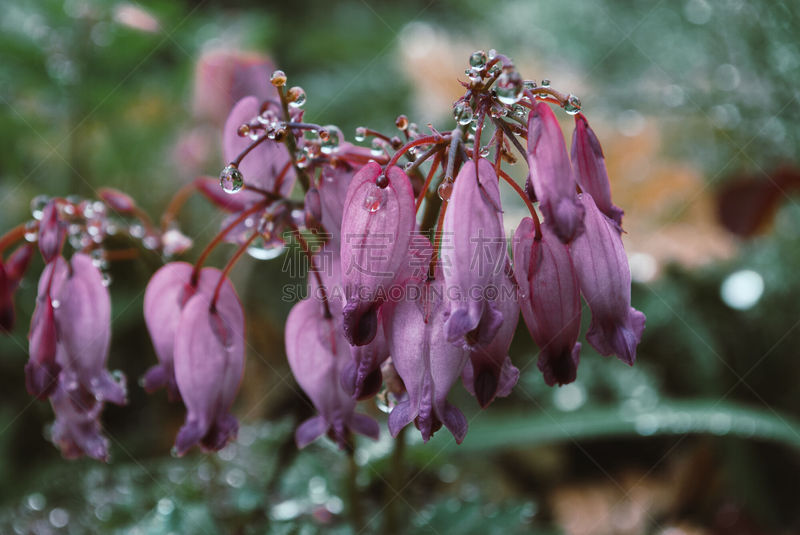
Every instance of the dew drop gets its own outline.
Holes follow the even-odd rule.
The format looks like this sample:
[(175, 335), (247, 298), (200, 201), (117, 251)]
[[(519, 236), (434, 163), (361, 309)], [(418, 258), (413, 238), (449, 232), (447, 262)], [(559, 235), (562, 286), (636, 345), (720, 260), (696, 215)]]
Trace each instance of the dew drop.
[(469, 78), (471, 82), (475, 83), (479, 82), (482, 78), (482, 75), (480, 70), (473, 68), (465, 70), (465, 73)]
[(364, 200), (363, 208), (371, 213), (374, 213), (380, 210), (384, 204), (386, 199), (386, 191), (377, 185), (370, 185), (369, 190)]
[(69, 513), (65, 510), (61, 508), (55, 508), (49, 512), (48, 518), (50, 522), (54, 527), (58, 528), (62, 528), (66, 526), (69, 522)]
[(446, 178), (439, 186), (437, 189), (437, 193), (442, 201), (449, 201), (453, 188), (453, 182), (451, 178)]
[(243, 175), (235, 165), (230, 164), (222, 170), (220, 177), (220, 185), (224, 192), (230, 194), (234, 194), (240, 191), (244, 185)]
[(531, 80), (525, 80), (523, 83), (523, 88), (526, 89), (531, 90), (536, 88), (537, 86), (536, 82)]
[(46, 499), (44, 495), (37, 492), (38, 493), (33, 493), (27, 496), (26, 501), (26, 506), (30, 509), (34, 511), (42, 511), (46, 504)]
[(566, 101), (564, 105), (564, 109), (567, 113), (571, 115), (575, 115), (580, 112), (581, 108), (581, 101), (577, 96), (573, 94), (569, 94)]
[(495, 87), (497, 98), (504, 104), (510, 105), (519, 101), (522, 97), (523, 85), (523, 80), (519, 73), (515, 70), (510, 70), (506, 69), (497, 80)]
[(287, 77), (284, 71), (280, 70), (275, 70), (270, 77), (270, 81), (274, 87), (281, 87), (285, 85), (287, 80)]
[(485, 51), (479, 50), (472, 53), (470, 57), (469, 62), (470, 66), (475, 69), (482, 70), (484, 69), (488, 61), (488, 57)]
[(163, 498), (158, 501), (157, 508), (158, 513), (164, 516), (168, 516), (174, 511), (175, 507), (174, 503), (171, 499), (167, 498)]
[(305, 104), (307, 99), (306, 94), (303, 88), (298, 86), (294, 86), (288, 90), (287, 97), (289, 101), (289, 105), (294, 108), (300, 108)]
[(490, 59), (494, 59), (497, 55), (497, 51), (494, 49), (490, 49), (488, 52), (488, 58)]
[(365, 141), (366, 137), (366, 128), (364, 127), (357, 127), (355, 130), (355, 141), (360, 142), (361, 142)]
[(460, 125), (464, 126), (472, 122), (473, 118), (473, 111), (471, 107), (465, 103), (462, 102), (455, 106), (453, 112), (454, 118)]
[(389, 179), (387, 175), (384, 173), (382, 173), (376, 178), (375, 183), (378, 187), (382, 189), (388, 187), (389, 183)]
[(373, 138), (372, 144), (371, 155), (375, 157), (380, 157), (384, 155), (386, 151), (385, 150), (385, 143), (382, 139), (378, 138)]
[(38, 238), (38, 223), (35, 221), (28, 221), (25, 225), (24, 238), (27, 242), (32, 243), (36, 242)]
[(102, 276), (102, 283), (104, 287), (107, 287), (111, 285), (112, 281), (112, 277), (107, 273), (103, 273)]
[(332, 154), (339, 147), (341, 136), (341, 132), (338, 127), (331, 125), (326, 126), (324, 131), (327, 132), (327, 137), (323, 138), (322, 131), (320, 131), (320, 140), (321, 138), (320, 151), (324, 154)]
[(249, 125), (245, 123), (245, 124), (240, 125), (237, 130), (237, 135), (240, 137), (245, 137), (249, 135), (251, 130)]
[(487, 146), (483, 146), (479, 152), (480, 156), (484, 158), (488, 157), (488, 156), (490, 152), (490, 148)]
[(32, 215), (36, 220), (40, 220), (43, 216), (43, 211), (50, 199), (47, 195), (38, 195), (31, 200), (30, 207)]
[(406, 131), (408, 129), (409, 123), (408, 117), (405, 115), (399, 115), (396, 119), (395, 124), (398, 129), (402, 131)]
[(548, 79), (542, 79), (541, 84), (542, 87), (549, 87), (551, 84), (550, 80)]
[(258, 260), (271, 260), (281, 255), (286, 245), (279, 239), (273, 238), (265, 238), (264, 236), (260, 236), (253, 241), (246, 251), (249, 256)]
[(59, 300), (55, 299), (52, 299), (51, 301), (51, 305), (53, 309), (57, 309), (59, 308), (61, 304)]

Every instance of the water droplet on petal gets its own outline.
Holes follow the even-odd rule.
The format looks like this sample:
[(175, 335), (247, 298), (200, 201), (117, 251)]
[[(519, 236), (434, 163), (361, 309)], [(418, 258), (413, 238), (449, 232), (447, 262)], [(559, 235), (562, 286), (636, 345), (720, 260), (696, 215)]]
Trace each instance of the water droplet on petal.
[(285, 247), (284, 242), (278, 238), (271, 237), (267, 238), (260, 236), (251, 243), (246, 252), (250, 256), (258, 260), (271, 260), (281, 255)]
[(230, 164), (222, 170), (220, 177), (220, 185), (224, 192), (230, 194), (234, 194), (240, 191), (244, 185), (243, 175), (235, 165)]
[(386, 191), (377, 185), (370, 185), (366, 196), (364, 200), (364, 209), (372, 213), (374, 213), (381, 209), (386, 200)]
[(385, 145), (385, 141), (379, 138), (374, 138), (372, 142), (372, 146), (371, 153), (373, 157), (379, 157), (383, 156), (386, 152)]
[(240, 125), (237, 130), (237, 135), (240, 137), (245, 137), (249, 135), (251, 130), (249, 125), (245, 123), (245, 124)]
[(525, 89), (531, 90), (536, 88), (537, 86), (536, 82), (531, 80), (525, 80), (523, 83), (524, 90)]
[(37, 241), (38, 237), (38, 223), (35, 221), (28, 221), (25, 225), (24, 239), (29, 243), (33, 243)]
[(581, 108), (581, 101), (577, 96), (573, 94), (569, 94), (566, 101), (564, 105), (564, 109), (567, 113), (571, 115), (575, 115), (580, 112)]

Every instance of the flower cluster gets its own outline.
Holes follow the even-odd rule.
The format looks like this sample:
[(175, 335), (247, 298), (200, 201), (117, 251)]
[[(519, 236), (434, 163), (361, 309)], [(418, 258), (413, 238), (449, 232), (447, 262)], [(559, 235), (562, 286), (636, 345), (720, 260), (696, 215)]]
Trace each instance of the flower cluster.
[[(245, 367), (244, 311), (227, 273), (245, 253), (262, 260), (278, 257), (291, 236), (308, 260), (308, 295), (294, 306), (286, 321), (285, 336), (288, 366), (319, 413), (298, 427), (295, 440), (301, 448), (325, 434), (343, 448), (352, 449), (354, 433), (376, 438), (380, 428), (373, 418), (356, 410), (359, 402), (381, 395), (388, 413), (388, 428), (394, 436), (412, 422), (426, 441), (444, 425), (460, 444), (467, 432), (467, 419), (447, 398), (459, 379), (482, 408), (511, 393), (520, 373), (507, 354), (521, 317), (539, 350), (538, 365), (548, 386), (575, 381), (580, 357), (581, 295), (593, 314), (586, 340), (602, 355), (615, 355), (632, 366), (645, 323), (644, 315), (630, 306), (630, 272), (621, 240), (623, 211), (613, 204), (602, 150), (575, 97), (523, 78), (505, 55), (478, 51), (471, 55), (464, 95), (453, 104), (454, 129), (424, 133), (404, 115), (396, 117), (397, 136), (362, 127), (356, 130), (355, 142), (370, 140), (370, 148), (346, 142), (339, 128), (303, 122), (304, 90), (286, 86), (286, 74), (276, 70), (256, 95), (242, 97), (229, 113), (223, 132), (222, 152), (227, 163), (218, 179), (202, 176), (180, 190), (156, 229), (123, 193), (104, 189), (99, 203), (80, 204), (62, 199), (49, 200), (25, 233), (33, 233), (46, 262), (30, 333), (29, 391), (38, 398), (50, 397), (57, 417), (53, 437), (66, 455), (107, 456), (97, 417), (104, 402), (124, 403), (125, 391), (104, 369), (108, 348), (110, 312), (107, 289), (92, 254), (102, 248), (113, 221), (100, 207), (142, 221), (135, 237), (167, 258), (185, 251), (192, 243), (172, 223), (187, 193), (196, 190), (229, 216), (195, 263), (170, 261), (154, 274), (145, 292), (144, 315), (158, 360), (141, 381), (147, 391), (166, 388), (169, 398), (186, 405), (186, 420), (176, 437), (175, 450), (181, 455), (194, 446), (217, 451), (236, 433), (239, 424), (230, 412)], [(0, 265), (0, 326), (10, 330), (13, 319), (11, 296), (31, 256), (32, 244), (24, 244)], [(501, 183), (525, 203), (530, 215), (512, 223), (504, 215)], [(236, 244), (236, 251), (222, 270), (204, 266), (212, 250), (222, 242)], [(552, 105), (574, 117), (575, 127), (569, 154)], [(511, 175), (520, 157), (528, 166), (524, 187)], [(61, 254), (67, 234), (74, 252), (68, 263)]]

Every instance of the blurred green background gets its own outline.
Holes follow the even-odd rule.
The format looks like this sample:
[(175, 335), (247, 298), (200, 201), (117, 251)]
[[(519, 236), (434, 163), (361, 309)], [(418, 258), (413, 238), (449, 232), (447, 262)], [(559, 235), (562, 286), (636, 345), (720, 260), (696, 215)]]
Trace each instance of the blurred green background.
[[(0, 2), (0, 231), (30, 217), (29, 201), (38, 194), (92, 196), (95, 187), (112, 186), (128, 191), (157, 219), (174, 191), (196, 175), (219, 173), (219, 119), (193, 105), (198, 60), (219, 49), (264, 53), (308, 94), (306, 119), (322, 124), (338, 124), (349, 139), (360, 124), (391, 133), (396, 115), (406, 113), (419, 124), (451, 129), (450, 106), (472, 50), (495, 48), (513, 58), (525, 78), (549, 78), (556, 89), (577, 93), (605, 148), (616, 203), (626, 211), (626, 244), (634, 277), (633, 304), (647, 314), (647, 327), (634, 368), (599, 356), (585, 343), (577, 382), (561, 388), (546, 388), (535, 365), (536, 349), (522, 327), (510, 353), (523, 375), (513, 394), (481, 413), (458, 385), (452, 395), (470, 419), (470, 435), (459, 449), (444, 431), (425, 447), (410, 440), (405, 488), (398, 499), (385, 483), (391, 441), (363, 442), (357, 454), (368, 532), (385, 531), (386, 505), (398, 514), (397, 533), (729, 534), (794, 533), (799, 532), (800, 368), (800, 208), (798, 204), (800, 128), (800, 3), (763, 0), (437, 1), (237, 2), (54, 0)], [(216, 456), (194, 454), (175, 460), (167, 454), (184, 415), (162, 395), (145, 396), (135, 381), (156, 360), (141, 317), (143, 288), (162, 260), (143, 250), (139, 259), (112, 265), (113, 337), (110, 366), (129, 375), (130, 406), (106, 408), (103, 421), (112, 445), (113, 463), (66, 462), (44, 437), (52, 411), (25, 393), (26, 327), (34, 304), (36, 264), (17, 297), (18, 327), (0, 342), (0, 533), (351, 533), (343, 515), (345, 459), (325, 440), (296, 453), (292, 441), (293, 426), (309, 414), (288, 371), (282, 348), (283, 321), (291, 305), (276, 297), (288, 278), (277, 262), (244, 261), (233, 274), (240, 294), (247, 296), (249, 344), (247, 374), (235, 411), (243, 424), (238, 441)], [(180, 217), (183, 230), (197, 239), (191, 260), (222, 218), (202, 199), (192, 199)], [(229, 249), (212, 258), (220, 266)]]

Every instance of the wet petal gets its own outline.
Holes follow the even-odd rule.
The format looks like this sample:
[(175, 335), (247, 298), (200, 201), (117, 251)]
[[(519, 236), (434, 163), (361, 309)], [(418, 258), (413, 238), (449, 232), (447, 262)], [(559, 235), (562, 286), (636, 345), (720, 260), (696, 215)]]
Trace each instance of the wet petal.
[(40, 251), (46, 263), (53, 261), (61, 253), (66, 237), (66, 224), (59, 219), (59, 211), (57, 202), (55, 199), (48, 202), (43, 210), (39, 228), (38, 242)]

